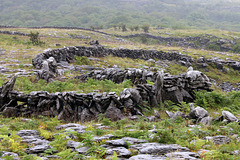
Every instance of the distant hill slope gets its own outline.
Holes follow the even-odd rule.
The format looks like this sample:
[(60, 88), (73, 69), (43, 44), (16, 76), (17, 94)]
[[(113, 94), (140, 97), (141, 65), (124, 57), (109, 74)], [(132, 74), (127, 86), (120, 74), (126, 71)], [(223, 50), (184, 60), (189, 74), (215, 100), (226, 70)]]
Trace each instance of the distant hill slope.
[(126, 26), (149, 24), (153, 26), (159, 26), (177, 28), (184, 28), (188, 27), (204, 29), (209, 29), (210, 28), (232, 30), (240, 31), (240, 0), (88, 0), (90, 1), (82, 0), (16, 0), (0, 0), (0, 25), (27, 26), (67, 26), (86, 27), (103, 25), (105, 27), (109, 27), (114, 24), (119, 24), (123, 23), (128, 25)]

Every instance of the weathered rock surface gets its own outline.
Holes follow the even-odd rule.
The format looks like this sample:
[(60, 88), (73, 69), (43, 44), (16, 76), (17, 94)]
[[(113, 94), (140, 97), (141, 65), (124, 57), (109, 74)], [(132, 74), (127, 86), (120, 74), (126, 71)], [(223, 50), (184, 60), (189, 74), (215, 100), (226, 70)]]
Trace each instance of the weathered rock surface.
[(190, 112), (186, 117), (190, 119), (195, 119), (197, 124), (199, 122), (203, 119), (203, 118), (208, 116), (209, 115), (207, 111), (203, 108), (198, 106), (199, 107), (194, 108), (192, 105), (191, 108), (192, 110)]
[(239, 120), (230, 112), (228, 111), (222, 111), (222, 116), (227, 120), (229, 121), (227, 122), (235, 122)]
[(106, 144), (113, 146), (122, 147), (126, 147), (124, 148), (128, 147), (127, 143), (125, 143), (127, 142), (122, 139), (118, 139), (116, 140), (110, 140), (106, 141)]
[(210, 125), (211, 121), (212, 123), (213, 118), (208, 116), (209, 117), (205, 117), (200, 120), (199, 123), (202, 123), (204, 125)]
[(173, 119), (174, 120), (178, 119), (176, 118), (178, 117), (185, 118), (185, 114), (179, 111), (178, 111), (174, 113), (173, 113), (169, 111), (165, 111), (165, 112), (168, 116), (168, 117)]
[(208, 140), (213, 141), (214, 144), (218, 145), (227, 144), (231, 142), (231, 139), (225, 136), (219, 135), (218, 136), (210, 137), (205, 137), (204, 139)]
[(189, 151), (189, 149), (185, 147), (181, 147), (180, 145), (172, 144), (167, 144), (151, 143), (144, 143), (142, 144), (132, 145), (129, 147), (135, 149), (139, 150), (139, 153), (142, 154), (146, 154), (161, 155), (172, 152), (177, 151), (177, 150), (181, 152)]
[(178, 159), (191, 160), (195, 160), (199, 158), (200, 158), (199, 154), (198, 154), (194, 152), (173, 152), (171, 153), (167, 153), (166, 156), (167, 157), (170, 159)]
[(115, 151), (118, 155), (118, 157), (123, 158), (129, 158), (131, 156), (131, 152), (127, 149), (123, 147), (108, 147), (106, 151), (106, 155), (113, 155), (113, 154)]
[(43, 61), (41, 65), (41, 70), (37, 72), (37, 79), (43, 79), (47, 81), (48, 82), (49, 82), (53, 81), (53, 77), (54, 79), (58, 73), (57, 70), (57, 65), (56, 60), (52, 57), (48, 58), (48, 59)]
[(162, 156), (153, 155), (145, 154), (140, 154), (133, 156), (130, 158), (128, 159), (131, 160), (165, 160), (166, 158)]

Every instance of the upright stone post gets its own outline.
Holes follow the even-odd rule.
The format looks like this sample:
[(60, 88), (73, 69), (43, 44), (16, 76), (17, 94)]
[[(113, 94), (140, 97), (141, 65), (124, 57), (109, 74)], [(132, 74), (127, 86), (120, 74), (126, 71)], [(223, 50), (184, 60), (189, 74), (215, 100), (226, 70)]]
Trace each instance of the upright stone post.
[(9, 81), (5, 82), (1, 88), (0, 89), (0, 111), (1, 113), (4, 109), (4, 105), (9, 103), (10, 102), (10, 98), (8, 97), (8, 93), (13, 90), (14, 86), (17, 76), (13, 76), (15, 77), (12, 77)]

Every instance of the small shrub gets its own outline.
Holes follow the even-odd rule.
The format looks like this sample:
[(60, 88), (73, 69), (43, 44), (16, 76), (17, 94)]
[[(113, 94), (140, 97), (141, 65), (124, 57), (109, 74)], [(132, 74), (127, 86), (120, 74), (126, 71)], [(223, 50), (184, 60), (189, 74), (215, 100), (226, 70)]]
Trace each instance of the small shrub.
[(31, 155), (26, 155), (22, 158), (20, 159), (23, 160), (41, 160), (41, 158), (35, 155), (29, 154)]
[(89, 59), (85, 56), (74, 56), (75, 62), (77, 65), (91, 65), (91, 63)]
[(234, 53), (240, 53), (240, 44), (238, 43), (237, 43), (233, 46), (232, 51)]
[(198, 105), (206, 109), (207, 108), (219, 108), (221, 105), (222, 107), (225, 106), (228, 102), (228, 101), (227, 97), (223, 95), (220, 93), (218, 93), (214, 91), (213, 92), (199, 91), (200, 92), (196, 92), (196, 98), (194, 102)]
[(51, 146), (60, 152), (66, 150), (66, 146), (67, 142), (69, 139), (66, 139), (67, 134), (66, 133), (62, 133), (60, 134), (56, 134), (52, 137), (54, 137), (54, 140), (51, 142), (50, 143)]
[(150, 26), (148, 25), (144, 25), (141, 27), (145, 33), (148, 33), (149, 31)]
[(32, 32), (31, 31), (29, 35), (31, 43), (34, 45), (41, 45), (46, 44), (44, 42), (40, 41), (39, 32), (34, 33)]
[(67, 149), (61, 152), (56, 154), (56, 155), (61, 157), (62, 159), (67, 160), (74, 160), (72, 159), (76, 156), (77, 152), (72, 152), (71, 149)]
[(219, 45), (215, 43), (210, 43), (206, 48), (206, 49), (216, 51), (220, 51), (221, 50), (220, 45)]
[(155, 137), (150, 141), (155, 141), (159, 143), (168, 144), (174, 144), (176, 143), (176, 139), (175, 139), (173, 134), (170, 130), (166, 129), (162, 129), (164, 130), (158, 130), (158, 133), (155, 134)]

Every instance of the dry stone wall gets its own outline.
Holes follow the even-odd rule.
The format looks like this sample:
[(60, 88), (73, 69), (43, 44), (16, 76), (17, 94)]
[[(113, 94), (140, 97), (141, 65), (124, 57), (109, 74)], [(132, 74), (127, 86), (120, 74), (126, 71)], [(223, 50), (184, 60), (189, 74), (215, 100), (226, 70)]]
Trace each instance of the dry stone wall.
[(36, 91), (26, 94), (13, 90), (14, 84), (16, 80), (16, 77), (14, 77), (4, 84), (0, 89), (0, 111), (3, 115), (8, 117), (15, 116), (32, 116), (36, 115), (51, 116), (57, 116), (59, 119), (69, 121), (88, 121), (96, 119), (99, 114), (103, 114), (108, 118), (114, 120), (118, 120), (126, 116), (138, 115), (142, 115), (141, 107), (144, 101), (148, 103), (151, 107), (155, 107), (161, 102), (165, 100), (171, 100), (176, 103), (183, 101), (189, 102), (193, 100), (193, 90), (210, 90), (211, 83), (209, 81), (201, 72), (197, 71), (189, 70), (186, 74), (175, 76), (168, 75), (161, 72), (154, 73), (155, 76), (152, 77), (156, 84), (153, 85), (141, 83), (137, 84), (136, 88), (126, 88), (118, 96), (115, 92), (105, 93), (94, 93), (96, 92), (89, 93), (65, 92), (49, 93), (45, 91)]
[(125, 57), (135, 59), (142, 59), (146, 60), (151, 59), (156, 59), (174, 61), (172, 60), (179, 61), (183, 61), (187, 63), (189, 63), (193, 62), (193, 58), (189, 57), (191, 56), (184, 55), (178, 52), (166, 52), (154, 50), (142, 50), (122, 49), (113, 49), (105, 48), (101, 46), (93, 46), (89, 47), (81, 46), (77, 46), (75, 47), (70, 47), (58, 49), (46, 50), (46, 51), (35, 56), (32, 61), (34, 67), (40, 69), (43, 61), (51, 57), (54, 57), (57, 62), (57, 63), (66, 62), (70, 63), (74, 61), (74, 56), (98, 57), (102, 57), (106, 56), (111, 55), (118, 57)]
[[(0, 111), (5, 116), (32, 116), (36, 115), (51, 116), (57, 116), (59, 119), (69, 121), (88, 121), (96, 119), (99, 114), (103, 114), (108, 118), (114, 120), (118, 120), (126, 116), (138, 115), (142, 115), (142, 111), (141, 106), (147, 102), (151, 107), (155, 107), (165, 100), (170, 100), (176, 103), (183, 101), (189, 102), (193, 100), (194, 96), (193, 92), (196, 90), (210, 90), (211, 84), (206, 76), (199, 71), (195, 71), (190, 67), (187, 73), (181, 75), (173, 76), (160, 71), (154, 72), (138, 69), (125, 70), (113, 69), (107, 69), (104, 71), (94, 71), (86, 75), (82, 75), (83, 80), (89, 77), (96, 79), (109, 79), (117, 83), (120, 83), (126, 79), (130, 79), (136, 84), (136, 88), (126, 88), (118, 96), (115, 92), (105, 93), (88, 93), (66, 92), (49, 93), (45, 91), (35, 91), (28, 94), (12, 90), (17, 77), (14, 77), (4, 84), (0, 89)], [(107, 49), (101, 46), (96, 46), (88, 47), (80, 46), (78, 47), (70, 47), (59, 49), (48, 50), (35, 56), (32, 61), (34, 66), (39, 69), (44, 69), (44, 63), (50, 61), (55, 63), (70, 63), (74, 60), (74, 56), (100, 57), (110, 55), (122, 57), (127, 57), (135, 59), (148, 59), (152, 58), (172, 60), (179, 60), (187, 62), (192, 62), (192, 58), (176, 52), (172, 53), (168, 53), (160, 51), (140, 50), (118, 49)], [(154, 85), (146, 84), (146, 80), (154, 81)], [(51, 65), (47, 68), (51, 68)]]

